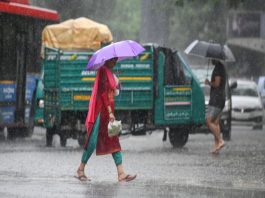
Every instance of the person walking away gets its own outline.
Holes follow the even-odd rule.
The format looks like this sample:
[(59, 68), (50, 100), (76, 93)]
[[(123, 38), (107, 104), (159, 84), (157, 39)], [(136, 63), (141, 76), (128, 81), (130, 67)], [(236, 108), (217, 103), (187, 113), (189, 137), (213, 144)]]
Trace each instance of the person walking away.
[(215, 67), (212, 73), (211, 80), (210, 82), (207, 78), (205, 81), (205, 84), (210, 86), (210, 98), (206, 114), (206, 124), (207, 126), (214, 136), (214, 145), (212, 151), (213, 154), (219, 153), (220, 149), (224, 147), (225, 143), (221, 135), (220, 123), (220, 119), (222, 112), (223, 109), (225, 105), (225, 97), (226, 99), (225, 92), (226, 80), (227, 76), (226, 75), (226, 71), (224, 66), (220, 61), (212, 59), (212, 63)]
[(114, 94), (116, 94), (118, 85), (117, 80), (112, 72), (118, 58), (114, 58), (107, 60), (104, 64), (97, 72), (96, 78), (93, 89), (89, 105), (89, 108), (86, 120), (86, 125), (88, 137), (82, 157), (81, 162), (77, 170), (76, 174), (76, 178), (82, 181), (89, 180), (85, 174), (85, 167), (95, 148), (96, 148), (96, 154), (99, 155), (112, 154), (112, 156), (116, 165), (118, 177), (118, 181), (125, 181), (127, 182), (135, 179), (137, 175), (130, 175), (125, 173), (124, 168), (122, 162), (122, 157), (121, 148), (118, 136), (110, 137), (108, 135), (108, 123), (115, 121), (114, 110)]

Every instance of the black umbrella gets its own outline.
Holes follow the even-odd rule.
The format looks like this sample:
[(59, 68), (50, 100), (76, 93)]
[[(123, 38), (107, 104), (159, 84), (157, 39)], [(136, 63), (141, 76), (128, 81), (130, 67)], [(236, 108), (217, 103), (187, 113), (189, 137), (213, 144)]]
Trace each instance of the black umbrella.
[(228, 62), (235, 62), (235, 58), (232, 52), (228, 46), (226, 45), (222, 46), (221, 44), (195, 40), (185, 49), (185, 53), (205, 58), (214, 59), (220, 60)]

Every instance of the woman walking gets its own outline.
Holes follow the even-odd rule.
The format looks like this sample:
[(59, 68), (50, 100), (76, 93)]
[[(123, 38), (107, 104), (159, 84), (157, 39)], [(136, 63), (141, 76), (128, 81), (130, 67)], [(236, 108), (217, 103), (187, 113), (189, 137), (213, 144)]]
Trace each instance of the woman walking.
[(114, 93), (118, 86), (117, 82), (112, 71), (118, 59), (119, 58), (114, 58), (107, 60), (104, 64), (97, 72), (96, 78), (93, 89), (89, 105), (89, 109), (86, 120), (86, 126), (88, 137), (82, 157), (81, 162), (77, 170), (77, 178), (82, 181), (89, 180), (85, 174), (85, 167), (95, 148), (96, 148), (96, 154), (101, 155), (112, 154), (114, 161), (116, 165), (118, 177), (118, 181), (130, 181), (136, 178), (136, 175), (130, 175), (125, 173), (124, 168), (122, 164), (122, 157), (121, 148), (118, 136), (110, 137), (108, 135), (108, 123), (115, 121), (114, 108)]

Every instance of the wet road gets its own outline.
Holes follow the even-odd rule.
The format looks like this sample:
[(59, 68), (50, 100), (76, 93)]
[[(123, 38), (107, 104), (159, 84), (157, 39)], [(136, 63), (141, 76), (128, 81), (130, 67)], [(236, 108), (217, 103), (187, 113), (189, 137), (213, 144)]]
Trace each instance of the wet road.
[(0, 197), (30, 197), (91, 197), (153, 197), (244, 197), (265, 197), (265, 130), (255, 130), (245, 127), (233, 127), (232, 140), (226, 144), (220, 155), (211, 155), (210, 151), (213, 138), (209, 135), (191, 135), (189, 140), (183, 149), (173, 149), (168, 141), (162, 142), (162, 132), (155, 132), (151, 135), (122, 137), (121, 142), (124, 153), (124, 165), (128, 173), (137, 173), (138, 177), (135, 181), (128, 183), (118, 183), (114, 163), (111, 156), (97, 156), (93, 155), (86, 169), (86, 173), (93, 180), (89, 182), (81, 182), (73, 177), (79, 163), (82, 152), (78, 145), (76, 140), (69, 140), (66, 148), (59, 147), (59, 137), (55, 136), (52, 149), (45, 147), (45, 131), (40, 128), (36, 128), (32, 138), (20, 139), (13, 141), (0, 140)]

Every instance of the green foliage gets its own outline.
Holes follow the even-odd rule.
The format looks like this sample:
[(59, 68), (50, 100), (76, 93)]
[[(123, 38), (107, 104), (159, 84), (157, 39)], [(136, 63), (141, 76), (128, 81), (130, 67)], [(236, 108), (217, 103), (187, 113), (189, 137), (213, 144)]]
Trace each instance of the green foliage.
[(178, 49), (183, 49), (191, 42), (196, 39), (209, 41), (210, 40), (223, 43), (225, 42), (226, 32), (226, 17), (227, 11), (225, 8), (225, 4), (223, 1), (215, 0), (206, 0), (200, 1), (186, 0), (184, 5), (181, 7), (176, 6), (173, 14), (170, 19), (170, 43), (175, 43), (178, 47)]
[(57, 10), (61, 17), (61, 22), (71, 18), (87, 17), (100, 23), (108, 25), (113, 35), (114, 41), (125, 39), (130, 39), (139, 40), (139, 31), (141, 16), (141, 0), (70, 0), (44, 0), (31, 0), (31, 3), (38, 6), (45, 7)]
[(114, 11), (113, 11), (110, 20), (106, 19), (110, 28), (113, 33), (114, 40), (121, 40), (126, 39), (139, 40), (139, 34), (141, 15), (141, 0), (115, 0), (116, 2), (116, 6)]
[[(238, 6), (246, 1), (247, 0), (226, 0), (226, 4), (228, 8), (230, 8), (234, 9), (238, 8)], [(175, 0), (175, 5), (178, 6), (183, 7), (185, 3), (193, 2), (196, 0)], [(220, 3), (224, 0), (212, 0), (210, 1), (208, 2), (210, 3)], [(205, 3), (205, 1), (200, 1), (200, 3)]]
[[(226, 39), (226, 18), (230, 9), (244, 9), (265, 10), (265, 5), (264, 0), (168, 0), (164, 1), (154, 0), (70, 0), (31, 0), (32, 3), (39, 6), (55, 9), (60, 13), (62, 21), (83, 16), (99, 22), (108, 25), (113, 34), (114, 41), (126, 39), (140, 40), (140, 31), (149, 37), (153, 35), (152, 39), (161, 40), (170, 47), (180, 49), (184, 49), (189, 43), (195, 39), (208, 40), (224, 43)], [(142, 8), (142, 2), (149, 2), (150, 7)], [(140, 27), (140, 23), (145, 19), (144, 27)], [(152, 17), (145, 17), (147, 13)], [(149, 9), (149, 12), (147, 12), (143, 9)], [(153, 31), (155, 26), (157, 31)], [(156, 13), (156, 19), (154, 16)], [(151, 19), (152, 21), (147, 21)]]
[(232, 9), (235, 9), (239, 7), (241, 3), (242, 3), (246, 0), (226, 0), (227, 6)]

